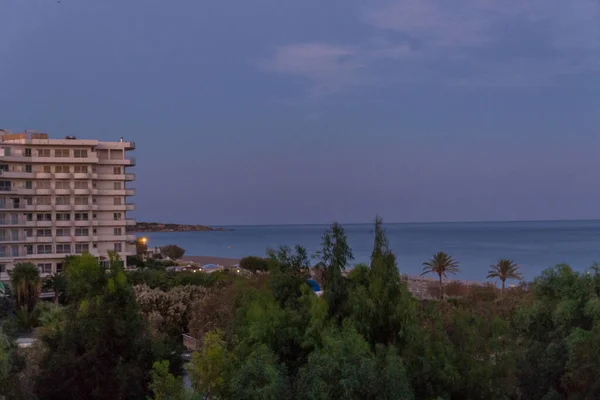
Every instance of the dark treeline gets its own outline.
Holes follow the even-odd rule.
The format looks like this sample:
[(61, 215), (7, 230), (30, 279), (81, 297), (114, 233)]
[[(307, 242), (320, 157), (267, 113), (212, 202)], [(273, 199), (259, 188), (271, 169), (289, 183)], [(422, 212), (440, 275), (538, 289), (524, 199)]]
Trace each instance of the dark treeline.
[[(357, 399), (413, 399), (417, 400), (458, 399), (600, 399), (600, 267), (577, 273), (565, 264), (548, 269), (530, 283), (500, 290), (490, 286), (472, 288), (465, 296), (430, 300), (415, 299), (399, 276), (395, 255), (390, 250), (380, 219), (375, 222), (375, 238), (370, 263), (347, 270), (353, 259), (342, 225), (334, 224), (324, 235), (316, 269), (323, 285), (323, 295), (317, 297), (307, 282), (313, 262), (303, 247), (272, 249), (265, 260), (248, 260), (256, 272), (248, 275), (223, 272), (176, 275), (156, 268), (126, 273), (116, 259), (107, 273), (90, 256), (71, 257), (57, 287), (58, 304), (34, 305), (30, 295), (40, 283), (34, 280), (17, 286), (16, 304), (3, 304), (0, 310), (5, 316), (0, 337), (0, 392), (9, 398), (20, 399)], [(31, 351), (17, 351), (11, 341), (19, 309), (33, 314), (37, 343)], [(447, 255), (437, 254), (425, 263), (425, 271), (457, 272), (458, 264)], [(180, 358), (182, 332), (197, 338), (199, 347), (185, 367)], [(509, 260), (500, 260), (489, 273), (492, 278), (519, 277), (518, 266)], [(192, 388), (184, 388), (181, 373), (186, 370)]]

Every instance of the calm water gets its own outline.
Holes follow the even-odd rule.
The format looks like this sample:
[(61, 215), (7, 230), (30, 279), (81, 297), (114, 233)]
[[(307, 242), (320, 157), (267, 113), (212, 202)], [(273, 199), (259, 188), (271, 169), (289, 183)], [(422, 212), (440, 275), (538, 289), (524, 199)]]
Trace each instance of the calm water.
[[(600, 262), (600, 221), (548, 221), (541, 222), (432, 223), (386, 225), (390, 246), (397, 256), (399, 269), (406, 274), (418, 274), (421, 270), (421, 265), (433, 252), (444, 251), (450, 254), (459, 262), (461, 269), (458, 278), (470, 280), (484, 280), (489, 266), (500, 258), (509, 258), (520, 264), (525, 278), (530, 279), (539, 274), (544, 268), (565, 262), (579, 270), (587, 268), (595, 260)], [(321, 236), (328, 225), (290, 225), (286, 226), (248, 226), (232, 227), (234, 231), (216, 232), (143, 233), (149, 240), (149, 246), (160, 246), (168, 244), (176, 244), (186, 249), (187, 254), (239, 258), (249, 255), (264, 255), (268, 246), (303, 244), (311, 254), (319, 249)], [(344, 227), (355, 257), (355, 263), (368, 261), (373, 239), (372, 224), (349, 224)]]

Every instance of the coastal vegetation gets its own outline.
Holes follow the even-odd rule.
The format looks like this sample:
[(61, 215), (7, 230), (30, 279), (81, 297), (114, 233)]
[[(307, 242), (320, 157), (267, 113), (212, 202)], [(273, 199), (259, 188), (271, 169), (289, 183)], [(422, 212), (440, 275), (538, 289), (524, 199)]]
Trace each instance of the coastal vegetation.
[[(447, 400), (480, 399), (505, 400), (600, 399), (600, 268), (596, 265), (581, 273), (564, 264), (549, 268), (532, 281), (499, 290), (494, 284), (463, 286), (443, 281), (445, 275), (458, 272), (458, 261), (444, 253), (436, 253), (423, 267), (436, 275), (435, 288), (444, 287), (444, 301), (413, 295), (398, 271), (395, 254), (389, 248), (383, 222), (377, 217), (370, 263), (351, 267), (353, 255), (342, 226), (334, 223), (323, 235), (321, 250), (313, 257), (301, 246), (272, 249), (264, 259), (246, 261), (256, 273), (243, 274), (228, 270), (211, 273), (173, 272), (151, 266), (135, 271), (124, 271), (121, 261), (113, 255), (106, 271), (89, 255), (70, 257), (58, 282), (61, 292), (57, 302), (39, 302), (33, 307), (35, 347), (19, 350), (15, 344), (15, 295), (0, 300), (0, 395), (10, 399), (289, 399), (350, 399)], [(516, 262), (501, 259), (490, 271), (489, 278), (503, 281), (521, 278)], [(183, 333), (194, 339), (195, 349), (186, 365), (181, 358)], [(322, 286), (323, 296), (317, 295), (306, 281), (312, 277)], [(37, 287), (35, 274), (27, 275), (21, 287)], [(184, 388), (184, 372), (191, 384)]]

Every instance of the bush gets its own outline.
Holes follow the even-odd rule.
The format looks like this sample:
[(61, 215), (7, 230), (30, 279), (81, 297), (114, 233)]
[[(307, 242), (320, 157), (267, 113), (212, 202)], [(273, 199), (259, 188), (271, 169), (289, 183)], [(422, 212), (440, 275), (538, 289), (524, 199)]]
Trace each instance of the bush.
[(255, 273), (258, 271), (266, 271), (268, 268), (268, 261), (264, 258), (253, 256), (250, 256), (242, 258), (239, 264), (239, 266), (242, 268)]

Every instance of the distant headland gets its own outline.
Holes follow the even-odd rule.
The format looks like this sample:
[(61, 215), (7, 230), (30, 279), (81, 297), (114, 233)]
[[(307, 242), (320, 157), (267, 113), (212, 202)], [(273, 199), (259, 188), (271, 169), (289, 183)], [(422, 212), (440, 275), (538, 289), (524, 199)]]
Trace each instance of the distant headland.
[(201, 225), (180, 224), (170, 223), (146, 222), (137, 222), (136, 225), (130, 227), (130, 231), (141, 232), (177, 232), (200, 231), (231, 231), (232, 229), (225, 228), (219, 227), (213, 227)]

